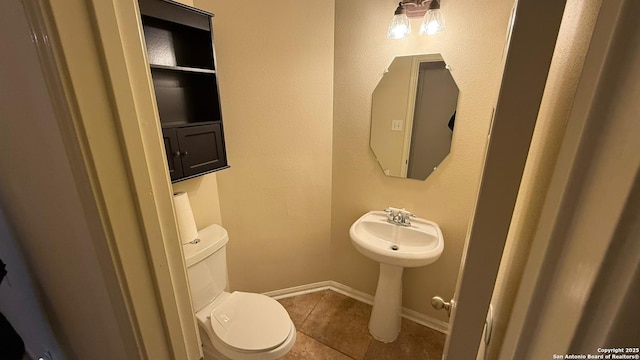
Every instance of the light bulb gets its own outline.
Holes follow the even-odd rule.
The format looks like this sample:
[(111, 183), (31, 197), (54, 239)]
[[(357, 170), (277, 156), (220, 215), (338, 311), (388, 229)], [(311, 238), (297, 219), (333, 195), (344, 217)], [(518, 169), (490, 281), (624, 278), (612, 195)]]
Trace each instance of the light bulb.
[(395, 12), (394, 16), (389, 25), (387, 36), (388, 39), (403, 39), (411, 33), (411, 30), (408, 17), (407, 18), (406, 12), (402, 6), (401, 2)]
[(432, 3), (432, 7), (426, 13), (423, 19), (422, 23), (420, 27), (420, 35), (432, 35), (444, 30), (445, 26), (444, 18), (441, 13), (439, 3), (435, 0)]

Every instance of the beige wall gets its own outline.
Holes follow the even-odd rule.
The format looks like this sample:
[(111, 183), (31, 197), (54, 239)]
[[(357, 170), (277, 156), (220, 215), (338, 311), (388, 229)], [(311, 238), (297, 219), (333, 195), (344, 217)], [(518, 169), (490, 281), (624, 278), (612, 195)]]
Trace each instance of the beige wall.
[[(387, 25), (398, 2), (389, 0), (374, 2), (359, 0), (336, 2), (336, 11), (333, 176), (332, 213), (332, 279), (370, 294), (374, 293), (378, 273), (377, 264), (356, 252), (350, 243), (348, 229), (352, 222), (369, 209), (383, 209), (388, 206), (406, 207), (421, 217), (435, 221), (441, 226), (445, 239), (445, 248), (441, 258), (434, 264), (421, 268), (405, 270), (404, 280), (404, 306), (446, 322), (446, 313), (433, 310), (429, 304), (432, 296), (452, 297), (469, 219), (477, 189), (488, 128), (501, 74), (501, 57), (507, 34), (507, 25), (513, 1), (507, 0), (495, 0), (480, 2), (442, 2), (442, 9), (447, 21), (446, 31), (433, 37), (421, 37), (414, 33), (409, 39), (402, 41), (387, 40), (385, 36)], [(451, 153), (426, 181), (400, 179), (383, 176), (369, 148), (369, 134), (371, 95), (383, 72), (395, 56), (420, 53), (441, 53), (444, 59), (452, 68), (451, 73), (460, 89), (459, 103)], [(416, 30), (420, 22), (416, 20), (411, 23)]]
[[(295, 286), (329, 279), (329, 263), (332, 139), (333, 43), (334, 15), (333, 1), (307, 2), (288, 0), (277, 2), (249, 1), (195, 0), (196, 6), (214, 13), (214, 35), (218, 65), (228, 159), (231, 168), (217, 173), (222, 223), (229, 233), (228, 258), (229, 275), (232, 289), (261, 292)], [(194, 210), (196, 218), (202, 218), (201, 211), (209, 211), (204, 206)], [(208, 185), (203, 181), (201, 189)]]
[(577, 0), (569, 0), (567, 3), (539, 113), (512, 220), (492, 300), (495, 311), (493, 339), (488, 349), (490, 359), (497, 356), (504, 334), (527, 257), (535, 232), (561, 144), (591, 36), (600, 5), (600, 1), (588, 2)]
[(216, 173), (206, 175), (176, 183), (172, 185), (174, 193), (180, 192), (184, 192), (188, 193), (197, 228), (202, 229), (212, 224), (221, 224), (221, 219), (220, 204), (218, 192), (217, 177)]

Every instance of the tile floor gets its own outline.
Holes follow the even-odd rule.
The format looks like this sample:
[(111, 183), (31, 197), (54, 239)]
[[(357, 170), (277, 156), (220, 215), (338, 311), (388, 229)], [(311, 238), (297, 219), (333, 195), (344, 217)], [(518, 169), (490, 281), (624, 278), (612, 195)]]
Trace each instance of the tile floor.
[(368, 322), (371, 311), (371, 306), (330, 290), (318, 292), (278, 300), (289, 312), (297, 330), (297, 339), (293, 349), (283, 358), (287, 360), (311, 360), (315, 359), (328, 360), (415, 360), (420, 359), (441, 360), (446, 335), (403, 318), (401, 332), (397, 340), (392, 343), (386, 344), (373, 339), (367, 330)]

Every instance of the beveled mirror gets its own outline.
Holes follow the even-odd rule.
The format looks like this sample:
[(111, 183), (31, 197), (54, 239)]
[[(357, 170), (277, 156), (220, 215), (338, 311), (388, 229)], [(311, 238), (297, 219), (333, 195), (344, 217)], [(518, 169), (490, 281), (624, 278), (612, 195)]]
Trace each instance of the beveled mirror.
[(370, 145), (384, 173), (390, 176), (424, 180), (431, 174), (450, 152), (451, 141), (454, 127), (459, 90), (440, 53), (426, 55), (401, 56), (394, 59), (373, 92), (371, 123)]

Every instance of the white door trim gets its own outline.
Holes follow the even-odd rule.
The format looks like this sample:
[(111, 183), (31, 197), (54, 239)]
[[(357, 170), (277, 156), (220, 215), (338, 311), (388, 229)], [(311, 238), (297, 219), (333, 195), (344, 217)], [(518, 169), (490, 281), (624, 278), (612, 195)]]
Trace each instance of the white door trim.
[[(608, 277), (614, 282), (625, 276), (611, 276), (606, 266), (610, 252), (625, 241), (625, 234), (618, 232), (632, 221), (624, 218), (633, 215), (626, 201), (634, 196), (633, 187), (640, 169), (640, 144), (637, 140), (638, 127), (637, 122), (638, 107), (636, 95), (640, 89), (636, 80), (640, 72), (637, 59), (640, 53), (640, 38), (635, 17), (640, 8), (638, 1), (618, 0), (603, 1), (587, 56), (566, 132), (530, 253), (500, 353), (500, 359), (533, 359), (550, 358), (555, 354), (564, 355), (581, 346), (582, 351), (597, 354), (596, 347), (607, 347), (604, 343), (583, 344), (578, 337), (589, 331), (580, 324), (588, 317), (596, 317), (597, 313), (586, 313), (590, 299), (600, 295), (603, 290), (594, 287), (600, 277)], [(609, 296), (617, 297), (626, 296), (621, 292)], [(635, 113), (629, 109), (635, 100)], [(606, 322), (595, 326), (604, 327)]]
[(109, 77), (117, 123), (121, 130), (121, 140), (126, 150), (123, 154), (129, 167), (132, 191), (137, 196), (139, 213), (142, 229), (152, 266), (159, 297), (164, 314), (164, 323), (174, 355), (178, 358), (199, 359), (202, 355), (199, 334), (192, 309), (189, 285), (173, 207), (173, 189), (170, 182), (151, 76), (149, 69), (138, 2), (134, 0), (92, 0), (97, 32), (104, 55), (106, 77)]
[(185, 264), (177, 228), (173, 202), (173, 190), (170, 180), (158, 113), (144, 40), (140, 13), (137, 0), (91, 0), (97, 31), (105, 63), (105, 76), (109, 79), (116, 124), (121, 129), (120, 139), (126, 150), (124, 154), (131, 183), (131, 190), (137, 201), (141, 229), (148, 251), (160, 303), (164, 314), (163, 321), (174, 358), (198, 359), (202, 357), (201, 343), (193, 311)]
[(202, 355), (199, 336), (190, 300), (190, 293), (173, 209), (172, 194), (154, 101), (149, 70), (147, 66), (137, 0), (72, 0), (61, 2), (50, 2), (43, 0), (23, 0), (34, 33), (38, 50), (57, 114), (60, 130), (64, 138), (78, 188), (84, 202), (87, 221), (91, 224), (95, 243), (112, 300), (123, 308), (117, 320), (131, 358), (166, 359), (200, 359)]
[[(504, 62), (504, 71), (488, 142), (479, 190), (467, 237), (454, 297), (450, 334), (445, 345), (444, 358), (450, 360), (466, 360), (475, 358), (480, 341), (509, 226), (540, 105), (566, 1), (550, 0), (519, 0), (517, 4), (507, 52)], [(544, 27), (539, 23), (544, 18)]]

